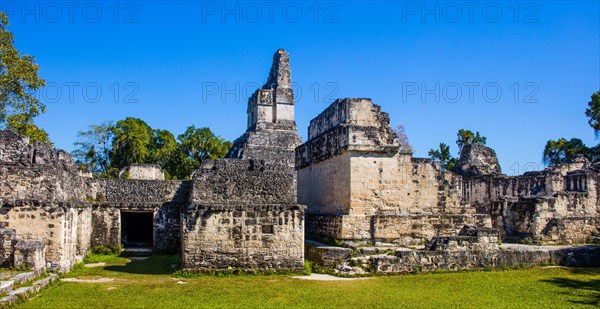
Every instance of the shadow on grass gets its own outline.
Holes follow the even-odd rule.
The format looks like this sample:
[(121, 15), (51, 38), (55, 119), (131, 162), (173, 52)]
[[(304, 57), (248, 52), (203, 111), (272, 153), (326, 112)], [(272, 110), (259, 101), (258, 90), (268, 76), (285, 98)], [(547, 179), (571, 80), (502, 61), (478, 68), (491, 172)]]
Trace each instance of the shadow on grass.
[(144, 260), (132, 260), (123, 266), (119, 265), (111, 265), (103, 268), (108, 271), (121, 272), (135, 274), (162, 275), (171, 274), (179, 269), (179, 256), (170, 256), (154, 255)]
[[(588, 305), (596, 306), (600, 305), (600, 279), (580, 280), (581, 279), (561, 278), (560, 277), (540, 281), (543, 282), (550, 283), (562, 288), (563, 288), (562, 293), (571, 297), (569, 301), (575, 304)], [(600, 276), (600, 269), (589, 269), (575, 268), (569, 270), (574, 274), (583, 275)]]

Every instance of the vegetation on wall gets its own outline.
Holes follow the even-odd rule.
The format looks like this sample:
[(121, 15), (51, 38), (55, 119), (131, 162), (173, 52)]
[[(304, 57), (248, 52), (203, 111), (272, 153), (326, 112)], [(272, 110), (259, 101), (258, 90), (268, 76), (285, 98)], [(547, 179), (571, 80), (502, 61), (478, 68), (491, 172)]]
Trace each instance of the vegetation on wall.
[[(438, 149), (429, 149), (428, 156), (435, 161), (440, 163), (444, 170), (452, 170), (454, 167), (458, 159), (452, 156), (450, 150), (450, 146), (444, 143), (440, 143)], [(474, 144), (478, 144), (485, 145), (488, 139), (482, 135), (478, 131), (474, 132), (470, 130), (460, 129), (457, 134), (457, 138), (456, 143), (459, 149), (459, 154), (462, 149), (465, 145)]]

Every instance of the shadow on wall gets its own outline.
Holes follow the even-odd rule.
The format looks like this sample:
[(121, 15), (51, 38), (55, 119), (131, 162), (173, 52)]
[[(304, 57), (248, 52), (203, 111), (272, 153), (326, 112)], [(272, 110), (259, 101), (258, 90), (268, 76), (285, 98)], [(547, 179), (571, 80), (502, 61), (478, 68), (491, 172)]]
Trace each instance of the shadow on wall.
[(120, 272), (134, 274), (157, 275), (161, 275), (172, 274), (180, 269), (180, 259), (179, 255), (169, 256), (154, 255), (145, 260), (132, 260), (123, 266), (119, 265), (113, 265), (103, 268), (108, 271)]
[[(561, 293), (569, 295), (571, 299), (570, 302), (580, 305), (585, 305), (600, 306), (600, 279), (581, 280), (568, 278), (554, 278), (547, 280), (541, 280), (541, 282), (550, 283), (562, 288)], [(582, 274), (596, 277), (597, 279), (600, 275), (600, 269), (588, 269), (574, 268), (569, 270), (574, 274)]]

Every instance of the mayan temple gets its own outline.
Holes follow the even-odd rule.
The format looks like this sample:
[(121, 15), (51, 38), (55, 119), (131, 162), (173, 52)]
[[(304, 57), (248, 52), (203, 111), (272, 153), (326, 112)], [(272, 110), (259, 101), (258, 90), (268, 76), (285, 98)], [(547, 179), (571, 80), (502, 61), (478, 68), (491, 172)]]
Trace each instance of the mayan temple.
[(94, 178), (78, 171), (70, 154), (8, 131), (0, 131), (0, 261), (4, 266), (28, 267), (37, 271), (67, 271), (95, 246), (161, 253), (180, 254), (182, 270), (192, 272), (216, 272), (237, 269), (244, 272), (301, 272), (306, 259), (340, 274), (403, 273), (419, 269), (424, 271), (478, 269), (552, 264), (571, 266), (598, 266), (600, 254), (599, 248), (585, 246), (538, 248), (530, 244), (579, 244), (598, 241), (600, 222), (600, 167), (579, 156), (570, 164), (552, 165), (544, 170), (513, 177), (502, 174), (495, 151), (482, 145), (465, 145), (454, 170), (444, 170), (439, 163), (401, 151), (387, 114), (369, 98), (340, 98), (309, 122), (307, 140), (303, 143), (296, 128), (290, 57), (284, 49), (275, 52), (266, 83), (248, 99), (247, 130), (236, 140), (226, 158), (206, 161), (185, 181), (166, 181), (161, 167), (149, 164), (134, 164), (123, 170), (119, 179)]
[(267, 81), (262, 88), (255, 91), (248, 101), (248, 124), (247, 131), (235, 141), (228, 157), (243, 159), (253, 159), (282, 162), (291, 166), (294, 165), (294, 149), (302, 143), (298, 134), (294, 114), (294, 93), (292, 88), (290, 62), (289, 56), (285, 50), (279, 49), (273, 57), (273, 63)]

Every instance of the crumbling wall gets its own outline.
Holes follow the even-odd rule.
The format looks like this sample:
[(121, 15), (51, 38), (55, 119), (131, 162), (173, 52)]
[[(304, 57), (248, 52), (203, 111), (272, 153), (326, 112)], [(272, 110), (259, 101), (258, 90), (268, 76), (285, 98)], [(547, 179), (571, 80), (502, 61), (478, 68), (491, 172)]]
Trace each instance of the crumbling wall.
[(118, 208), (109, 207), (106, 205), (102, 205), (98, 206), (95, 206), (92, 211), (92, 231), (91, 246), (104, 246), (108, 248), (113, 248), (121, 246), (120, 223), (121, 220), (120, 215), (120, 209)]
[(463, 195), (466, 201), (475, 207), (478, 212), (491, 214), (492, 219), (492, 225), (500, 230), (505, 241), (523, 242), (562, 243), (578, 243), (585, 242), (591, 236), (600, 232), (597, 224), (598, 220), (598, 204), (597, 183), (598, 173), (584, 158), (580, 158), (573, 163), (551, 166), (543, 171), (526, 173), (520, 176), (511, 177), (504, 175), (491, 175), (463, 176)]
[(16, 233), (14, 229), (0, 228), (0, 267), (8, 267), (12, 265), (14, 249), (14, 246), (16, 242)]
[(76, 229), (77, 234), (76, 255), (81, 256), (85, 256), (89, 252), (91, 245), (93, 227), (92, 218), (92, 207), (85, 207), (77, 209), (77, 221), (78, 223)]
[(466, 223), (489, 227), (491, 223), (488, 216), (474, 217), (475, 210), (462, 200), (462, 180), (460, 176), (442, 170), (440, 165), (428, 159), (413, 158), (410, 154), (400, 152), (398, 143), (389, 123), (389, 116), (368, 99), (338, 99), (310, 123), (309, 130), (309, 140), (296, 149), (296, 165), (298, 181), (298, 202), (307, 205), (307, 233), (339, 239), (390, 242), (406, 244), (419, 243), (435, 235), (455, 235)]
[(189, 181), (130, 180), (119, 179), (98, 180), (98, 189), (95, 196), (90, 197), (94, 206), (93, 211), (93, 220), (92, 245), (101, 245), (109, 247), (121, 246), (121, 211), (145, 211), (154, 213), (153, 238), (153, 249), (158, 252), (167, 253), (173, 253), (178, 252), (180, 245), (180, 208), (186, 203), (189, 193)]
[(135, 179), (136, 180), (165, 180), (164, 173), (160, 167), (160, 166), (153, 164), (142, 164), (136, 163), (128, 166), (119, 172), (119, 178)]
[(204, 163), (194, 174), (190, 196), (190, 204), (182, 210), (182, 260), (183, 268), (190, 271), (221, 271), (230, 268), (240, 268), (246, 271), (302, 270), (303, 266), (304, 208), (296, 204), (294, 176), (291, 169), (285, 164), (266, 164), (262, 161), (225, 159), (219, 159)]
[(298, 134), (294, 117), (294, 92), (292, 88), (290, 62), (289, 56), (285, 50), (280, 49), (273, 55), (273, 63), (267, 81), (261, 88), (256, 90), (248, 100), (248, 125), (247, 130), (244, 134), (234, 141), (233, 146), (226, 158), (262, 160), (281, 163), (294, 167), (294, 150), (302, 142)]
[(348, 206), (350, 203), (351, 194), (350, 189), (350, 172), (351, 170), (349, 154), (343, 154), (324, 161), (318, 162), (306, 168), (297, 171), (298, 193), (298, 204), (307, 205), (307, 213), (314, 214), (348, 214)]
[(188, 214), (184, 218), (184, 230), (182, 254), (183, 268), (190, 271), (223, 271), (229, 268), (240, 268), (246, 271), (257, 271), (261, 272), (283, 270), (299, 271), (303, 269), (303, 211), (300, 207), (277, 205), (260, 207), (232, 206), (202, 206), (188, 210)]
[[(3, 227), (15, 230), (15, 240), (23, 244), (27, 243), (32, 244), (38, 242), (44, 247), (46, 260), (53, 269), (68, 270), (74, 262), (77, 249), (77, 235), (79, 220), (76, 209), (83, 209), (88, 206), (82, 200), (87, 187), (84, 179), (78, 176), (73, 160), (65, 151), (53, 151), (47, 144), (37, 142), (31, 145), (28, 138), (20, 136), (12, 131), (0, 131), (0, 222)], [(29, 246), (23, 245), (23, 252), (28, 251)], [(18, 263), (24, 262), (19, 258)]]
[(498, 242), (500, 238), (496, 229), (469, 228), (461, 231), (458, 236), (435, 237), (422, 249), (399, 248), (395, 249), (376, 247), (351, 248), (327, 246), (316, 242), (307, 241), (305, 249), (307, 258), (314, 263), (338, 273), (345, 274), (363, 274), (367, 273), (394, 274), (422, 272), (468, 270), (480, 269), (507, 268), (558, 265), (570, 267), (600, 267), (600, 246), (551, 246), (543, 247), (527, 245), (519, 245), (499, 246)]
[(38, 241), (46, 246), (46, 259), (51, 265), (51, 267), (60, 270), (68, 270), (75, 260), (76, 246), (77, 242), (76, 231), (76, 225), (78, 220), (73, 207), (62, 205), (55, 205), (47, 203), (34, 205), (17, 203), (16, 205), (4, 204), (0, 209), (0, 220), (5, 228), (14, 229), (19, 240), (32, 241)]

